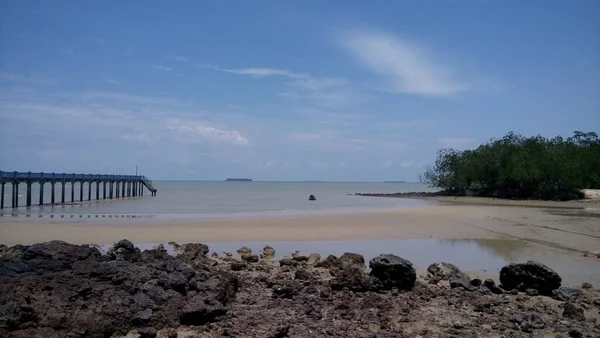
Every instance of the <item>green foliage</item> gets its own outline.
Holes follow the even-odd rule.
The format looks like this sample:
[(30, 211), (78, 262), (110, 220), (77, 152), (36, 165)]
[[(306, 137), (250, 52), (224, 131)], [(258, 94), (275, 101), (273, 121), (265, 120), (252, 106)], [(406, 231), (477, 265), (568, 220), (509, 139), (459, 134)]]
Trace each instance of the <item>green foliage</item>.
[(525, 137), (512, 131), (500, 139), (493, 139), (472, 150), (459, 151), (452, 149), (442, 149), (438, 151), (435, 163), (420, 176), (420, 181), (428, 186), (442, 188), (446, 194), (462, 196), (466, 195), (505, 198), (528, 199), (526, 198), (564, 200), (581, 198), (581, 189), (600, 189), (600, 139), (595, 132), (587, 133), (576, 131), (573, 136), (566, 139), (559, 137), (548, 139), (541, 136)]

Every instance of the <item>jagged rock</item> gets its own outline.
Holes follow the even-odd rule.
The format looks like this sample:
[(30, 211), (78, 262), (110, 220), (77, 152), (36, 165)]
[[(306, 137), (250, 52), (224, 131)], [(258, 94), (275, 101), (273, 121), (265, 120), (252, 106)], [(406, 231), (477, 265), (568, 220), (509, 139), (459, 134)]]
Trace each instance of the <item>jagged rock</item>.
[(527, 289), (524, 291), (526, 295), (531, 296), (538, 296), (539, 294), (538, 290), (534, 289)]
[(286, 258), (284, 258), (279, 261), (280, 266), (291, 266), (293, 267), (297, 266), (298, 262), (292, 259)]
[(312, 266), (316, 265), (320, 260), (321, 258), (320, 254), (316, 253), (310, 253), (308, 257), (308, 259), (307, 263)]
[(129, 240), (124, 239), (113, 245), (108, 251), (107, 254), (111, 260), (124, 261), (131, 261), (135, 262), (140, 261), (142, 257), (140, 249), (135, 247)]
[(552, 291), (552, 297), (558, 300), (564, 301), (568, 301), (572, 300), (576, 298), (581, 294), (581, 290), (574, 288), (561, 286), (561, 287), (557, 289)]
[(217, 252), (213, 252), (211, 255), (212, 258), (219, 258), (219, 256)]
[(449, 283), (451, 288), (461, 288), (467, 291), (473, 291), (477, 288), (471, 285), (469, 278), (464, 274), (457, 273), (452, 275), (451, 275), (449, 279)]
[(416, 278), (416, 272), (412, 265), (412, 263), (400, 257), (389, 254), (385, 254), (374, 257), (370, 262), (369, 266), (371, 269), (370, 275), (375, 279), (374, 284), (378, 287), (384, 290), (390, 290), (395, 287), (399, 290), (411, 290), (415, 284)]
[(481, 279), (475, 278), (470, 281), (470, 284), (475, 287), (479, 287), (483, 284), (482, 283)]
[(495, 281), (491, 279), (486, 279), (483, 284), (484, 286), (485, 287), (493, 293), (496, 294), (503, 294), (504, 292), (504, 290), (500, 288), (496, 285)]
[(294, 275), (294, 279), (299, 280), (309, 280), (313, 279), (314, 276), (308, 271), (304, 269), (299, 269), (298, 271), (297, 269)]
[(431, 275), (431, 279), (435, 280), (437, 282), (441, 280), (450, 280), (451, 277), (460, 278), (464, 278), (468, 279), (468, 276), (463, 272), (456, 266), (450, 263), (442, 262), (434, 263), (430, 265), (427, 269), (428, 273)]
[(262, 251), (261, 258), (266, 259), (274, 259), (276, 251), (271, 247), (269, 246), (265, 246)]
[(165, 260), (169, 256), (167, 251), (162, 244), (161, 244), (156, 247), (156, 248), (148, 250), (144, 250), (141, 254), (142, 261), (146, 262), (150, 262), (160, 260)]
[(212, 302), (215, 304), (208, 304), (203, 297), (195, 297), (188, 302), (183, 308), (180, 318), (180, 323), (184, 325), (203, 325), (210, 322), (218, 321), (220, 317), (226, 314), (227, 310), (220, 302)]
[(356, 267), (361, 269), (365, 269), (365, 261), (363, 256), (358, 254), (352, 253), (345, 253), (339, 258), (333, 255), (329, 255), (326, 259), (315, 264), (316, 267), (323, 267), (329, 269), (330, 274), (335, 277), (340, 275), (342, 272), (344, 270), (351, 267)]
[(294, 255), (292, 259), (298, 262), (307, 262), (309, 258), (307, 256), (301, 255)]
[(237, 261), (235, 261), (231, 263), (230, 267), (232, 271), (239, 271), (244, 270), (247, 268), (247, 264)]
[(540, 263), (532, 261), (529, 261), (525, 263), (510, 264), (503, 267), (500, 272), (500, 282), (506, 290), (511, 290), (523, 283), (525, 289), (536, 289), (540, 294), (551, 295), (552, 291), (559, 288), (561, 285), (562, 279), (555, 271)]
[(566, 302), (564, 305), (563, 316), (565, 318), (571, 319), (579, 321), (584, 321), (586, 320), (583, 309), (570, 302)]
[(245, 246), (243, 246), (237, 250), (237, 253), (240, 255), (248, 255), (252, 254), (252, 250), (249, 248)]
[(300, 285), (296, 281), (288, 280), (283, 280), (272, 286), (273, 293), (273, 297), (278, 298), (292, 298), (299, 293)]
[(581, 288), (584, 289), (591, 289), (593, 288), (592, 284), (588, 282), (584, 282), (583, 284), (582, 282)]
[(245, 254), (241, 256), (241, 258), (244, 262), (251, 263), (255, 263), (259, 261), (259, 256), (257, 255)]
[(371, 285), (369, 276), (365, 273), (364, 269), (359, 268), (355, 266), (351, 266), (343, 270), (339, 276), (331, 280), (330, 283), (332, 290), (348, 290), (356, 292), (365, 292), (371, 290)]
[(203, 260), (209, 252), (209, 248), (207, 245), (200, 243), (189, 243), (181, 246), (182, 254), (178, 255), (184, 262), (189, 263), (193, 263), (198, 260)]

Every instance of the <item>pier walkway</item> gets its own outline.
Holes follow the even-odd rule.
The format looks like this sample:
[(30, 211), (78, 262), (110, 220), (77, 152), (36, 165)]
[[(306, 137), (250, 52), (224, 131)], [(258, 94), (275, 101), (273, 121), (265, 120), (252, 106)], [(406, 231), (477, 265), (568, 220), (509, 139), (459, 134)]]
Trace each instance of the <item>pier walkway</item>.
[[(157, 190), (146, 176), (130, 175), (111, 175), (52, 173), (10, 172), (0, 171), (0, 178), (1, 192), (0, 209), (5, 208), (5, 186), (11, 183), (11, 207), (15, 208), (19, 207), (19, 185), (24, 184), (26, 189), (25, 202), (26, 207), (32, 207), (32, 187), (34, 183), (39, 184), (39, 203), (34, 205), (48, 205), (71, 203), (82, 201), (92, 201), (92, 193), (95, 189), (95, 200), (142, 196), (144, 193), (144, 187), (150, 191), (152, 196), (156, 196)], [(50, 203), (44, 204), (44, 188), (46, 184), (50, 184)], [(66, 187), (68, 183), (70, 186), (70, 200), (66, 201)], [(56, 184), (60, 184), (60, 201), (56, 197)], [(77, 201), (75, 196), (76, 185), (79, 185), (79, 198)], [(88, 194), (84, 197), (84, 189)], [(87, 189), (83, 188), (87, 185)]]

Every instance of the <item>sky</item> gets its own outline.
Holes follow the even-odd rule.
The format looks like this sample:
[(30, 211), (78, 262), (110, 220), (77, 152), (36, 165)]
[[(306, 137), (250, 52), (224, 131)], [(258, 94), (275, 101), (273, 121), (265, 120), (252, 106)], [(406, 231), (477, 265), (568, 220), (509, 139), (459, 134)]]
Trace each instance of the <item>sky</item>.
[(221, 180), (227, 177), (251, 177), (256, 180), (413, 181), (434, 161), (438, 148), (467, 149), (514, 130), (525, 135), (568, 136), (575, 130), (600, 132), (600, 0), (542, 0), (266, 1), (16, 1), (0, 0), (0, 170), (13, 171), (130, 174), (137, 170), (153, 180)]

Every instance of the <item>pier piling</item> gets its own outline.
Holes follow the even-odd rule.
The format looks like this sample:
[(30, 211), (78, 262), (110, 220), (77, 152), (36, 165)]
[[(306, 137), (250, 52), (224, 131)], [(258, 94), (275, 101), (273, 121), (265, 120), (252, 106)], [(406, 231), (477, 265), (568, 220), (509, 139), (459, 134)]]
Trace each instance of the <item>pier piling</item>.
[[(156, 190), (150, 181), (145, 176), (121, 175), (98, 175), (76, 174), (54, 174), (23, 172), (8, 172), (0, 171), (0, 184), (1, 188), (0, 197), (0, 209), (5, 208), (5, 201), (6, 183), (12, 184), (11, 195), (11, 208), (19, 208), (19, 189), (20, 183), (26, 184), (25, 207), (32, 207), (35, 202), (40, 202), (36, 205), (44, 205), (45, 193), (45, 184), (50, 182), (50, 205), (57, 204), (56, 193), (56, 183), (60, 183), (60, 203), (63, 204), (67, 203), (67, 184), (70, 185), (70, 203), (76, 202), (75, 190), (76, 190), (75, 184), (79, 184), (79, 201), (84, 202), (84, 192), (86, 182), (88, 186), (87, 200), (91, 202), (92, 198), (93, 183), (96, 182), (96, 199), (100, 201), (100, 191), (102, 188), (102, 199), (108, 199), (143, 196), (144, 187), (150, 191), (152, 196), (156, 196)], [(33, 197), (34, 193), (39, 193), (39, 198), (34, 202)]]

